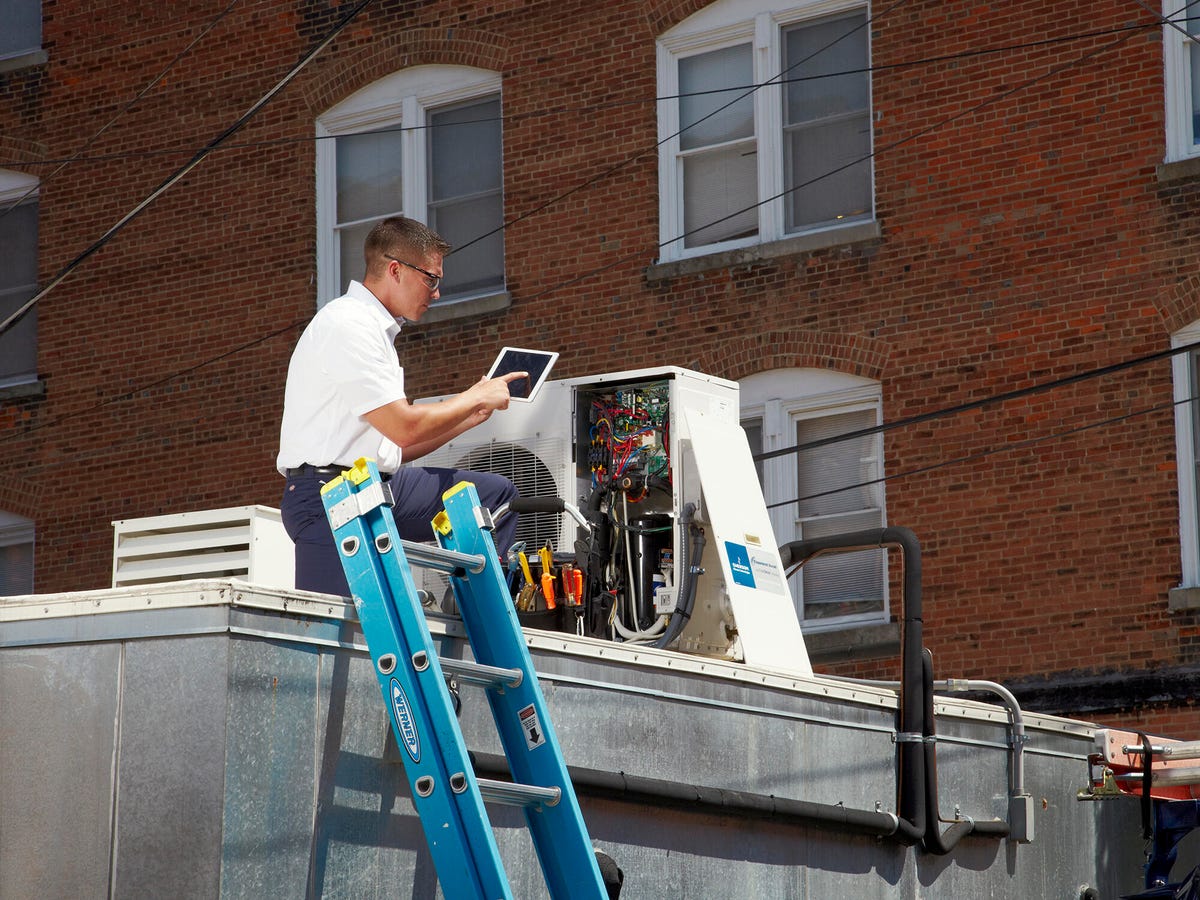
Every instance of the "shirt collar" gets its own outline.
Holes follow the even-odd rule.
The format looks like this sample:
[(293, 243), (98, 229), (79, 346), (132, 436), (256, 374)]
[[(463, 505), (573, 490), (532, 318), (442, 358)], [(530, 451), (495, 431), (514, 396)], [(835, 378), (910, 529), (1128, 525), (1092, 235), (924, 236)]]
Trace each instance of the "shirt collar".
[(372, 316), (385, 331), (390, 340), (394, 340), (399, 333), (406, 319), (393, 317), (374, 294), (360, 282), (351, 279), (345, 295), (358, 303), (369, 312)]

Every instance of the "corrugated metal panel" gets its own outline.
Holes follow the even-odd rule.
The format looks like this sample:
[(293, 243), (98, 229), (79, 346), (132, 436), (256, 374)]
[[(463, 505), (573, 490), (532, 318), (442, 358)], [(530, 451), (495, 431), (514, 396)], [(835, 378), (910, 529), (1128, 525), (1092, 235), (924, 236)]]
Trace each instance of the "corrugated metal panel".
[[(0, 896), (436, 897), (436, 881), (372, 671), (346, 604), (331, 598), (207, 581), (190, 586), (195, 604), (148, 589), (143, 610), (128, 591), (97, 596), (46, 603), (7, 604), (0, 642), (0, 806)], [(1027, 788), (1035, 799), (1037, 835), (1032, 845), (968, 837), (947, 857), (811, 826), (718, 814), (712, 809), (638, 805), (584, 792), (581, 803), (594, 840), (609, 851), (627, 873), (624, 898), (766, 897), (775, 898), (1074, 898), (1085, 884), (1111, 898), (1140, 888), (1141, 844), (1136, 803), (1079, 804), (1073, 796), (1084, 783), (1092, 728), (1085, 723), (1028, 715)], [(883, 688), (792, 677), (744, 666), (532, 632), (528, 640), (568, 762), (584, 768), (868, 809), (895, 807), (894, 693)], [(999, 707), (948, 699), (938, 704), (941, 811), (983, 817), (1005, 814), (1007, 714)], [(529, 839), (514, 810), (497, 809), (498, 842), (518, 897), (545, 896)], [(476, 752), (497, 752), (485, 699), (466, 688), (462, 725)], [(453, 622), (434, 621), (448, 655), (465, 653)], [(58, 626), (39, 646), (28, 629)]]

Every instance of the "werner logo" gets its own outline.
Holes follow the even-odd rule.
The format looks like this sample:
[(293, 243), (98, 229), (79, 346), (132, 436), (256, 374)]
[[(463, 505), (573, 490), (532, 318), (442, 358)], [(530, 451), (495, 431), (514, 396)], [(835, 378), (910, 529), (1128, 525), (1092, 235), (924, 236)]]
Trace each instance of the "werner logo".
[(393, 678), (390, 682), (391, 701), (396, 725), (406, 751), (415, 763), (420, 761), (420, 744), (419, 737), (405, 693), (397, 680)]

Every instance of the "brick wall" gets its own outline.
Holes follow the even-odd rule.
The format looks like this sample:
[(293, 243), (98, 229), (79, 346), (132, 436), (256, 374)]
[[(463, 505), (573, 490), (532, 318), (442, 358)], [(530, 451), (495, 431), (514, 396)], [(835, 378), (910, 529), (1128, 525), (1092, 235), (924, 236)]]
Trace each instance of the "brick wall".
[[(1118, 30), (1146, 18), (1135, 6), (1110, 0), (1077, 8), (1046, 2), (915, 2), (876, 8), (872, 31), (878, 240), (676, 277), (647, 279), (658, 245), (654, 36), (703, 4), (660, 3), (376, 3), (240, 133), (182, 180), (49, 295), (39, 308), (39, 362), (46, 397), (0, 401), (0, 508), (37, 519), (37, 588), (43, 592), (105, 587), (109, 577), (112, 519), (278, 500), (273, 463), (287, 356), (315, 301), (314, 116), (400, 65), (438, 62), (487, 66), (504, 74), (506, 216), (523, 218), (506, 231), (509, 312), (406, 330), (400, 344), (413, 395), (461, 390), (501, 343), (555, 345), (563, 377), (668, 363), (736, 379), (771, 366), (819, 366), (881, 379), (887, 422), (982, 399), (1167, 348), (1170, 332), (1198, 317), (1196, 178), (1163, 180), (1162, 41), (1157, 29)], [(1170, 363), (1161, 362), (889, 432), (886, 443), (888, 521), (913, 528), (925, 546), (925, 632), (940, 676), (1075, 678), (1103, 672), (1181, 671), (1195, 663), (1194, 627), (1167, 609), (1166, 591), (1180, 582)], [(349, 4), (241, 2), (138, 103), (41, 190), (41, 273), (48, 280), (269, 89)], [(0, 165), (70, 157), (185, 47), (219, 11), (214, 4), (111, 4), (98, 16), (82, 3), (45, 3), (46, 65), (0, 76)], [(894, 658), (830, 665), (844, 673), (891, 674)], [(1160, 721), (1200, 727), (1178, 697)], [(1112, 32), (950, 59), (952, 55), (1108, 30)]]

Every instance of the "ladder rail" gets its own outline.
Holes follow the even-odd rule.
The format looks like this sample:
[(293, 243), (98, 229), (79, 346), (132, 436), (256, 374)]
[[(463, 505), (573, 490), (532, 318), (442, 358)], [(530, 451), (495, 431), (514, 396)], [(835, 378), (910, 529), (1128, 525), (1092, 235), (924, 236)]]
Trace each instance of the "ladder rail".
[[(521, 806), (550, 895), (555, 900), (601, 900), (609, 896), (602, 877), (491, 536), (492, 517), (480, 505), (474, 486), (464, 482), (444, 494), (445, 511), (434, 521), (437, 546), (400, 541), (386, 490), (373, 461), (361, 460), (353, 468), (324, 486), (322, 495), (413, 797), (445, 896), (489, 900), (513, 898), (484, 801)], [(476, 777), (445, 681), (448, 673), (466, 682), (483, 685), (514, 782), (499, 782)], [(412, 563), (448, 571), (475, 662), (438, 658), (412, 575)]]
[[(538, 679), (534, 675), (512, 690), (487, 692), (488, 701), (514, 781), (519, 784), (561, 790), (562, 798), (555, 806), (525, 807), (524, 814), (552, 898), (604, 898), (607, 894)], [(435, 519), (435, 533), (440, 547), (486, 556), (486, 570), (461, 579), (451, 578), (463, 623), (477, 661), (485, 665), (518, 667), (533, 674), (533, 665), (490, 533), (478, 526), (475, 512), (480, 502), (473, 486), (463, 482), (443, 495), (444, 514)]]
[[(400, 541), (393, 539), (396, 529), (389, 507), (377, 506), (348, 521), (334, 532), (376, 675), (409, 782), (413, 805), (420, 819), (434, 863), (447, 896), (513, 897), (465, 748), (450, 699), (444, 688), (444, 675), (424, 615), (419, 613), (419, 604), (403, 602), (391, 588), (394, 583), (415, 600), (416, 592)], [(424, 652), (424, 668), (417, 671), (412, 660)]]

